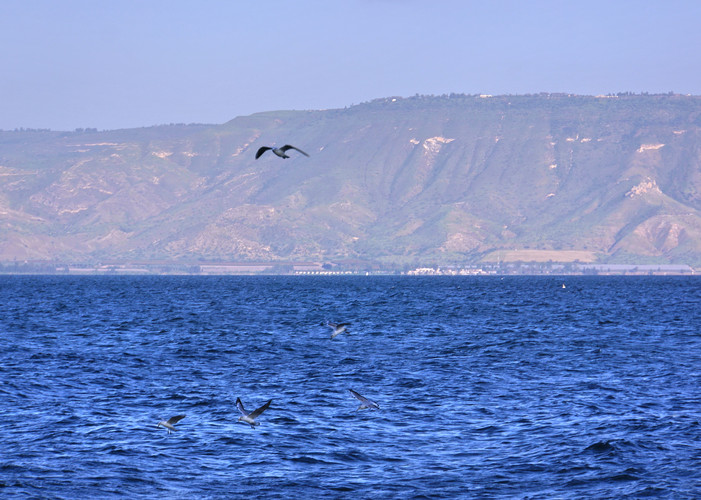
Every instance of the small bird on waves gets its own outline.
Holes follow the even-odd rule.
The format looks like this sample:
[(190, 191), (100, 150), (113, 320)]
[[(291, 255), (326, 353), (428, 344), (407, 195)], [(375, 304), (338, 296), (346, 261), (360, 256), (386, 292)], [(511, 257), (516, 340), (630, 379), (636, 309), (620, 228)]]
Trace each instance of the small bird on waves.
[(157, 428), (161, 426), (165, 427), (170, 435), (171, 431), (176, 431), (174, 425), (185, 417), (187, 415), (178, 415), (172, 417), (167, 420), (163, 420), (157, 423)]
[(255, 410), (251, 412), (246, 411), (240, 399), (241, 398), (237, 398), (236, 405), (242, 416), (238, 418), (238, 422), (242, 422), (250, 424), (253, 429), (254, 427), (261, 424), (254, 420), (263, 413), (271, 405), (272, 399), (268, 401), (263, 405)]
[(364, 409), (380, 409), (380, 406), (375, 402), (361, 395), (357, 392), (352, 389), (348, 389), (351, 394), (362, 403), (359, 406), (356, 411)]
[(335, 338), (338, 335), (342, 333), (347, 331), (347, 327), (351, 324), (349, 323), (336, 323), (328, 321), (327, 321), (326, 325), (332, 328), (333, 331), (331, 335), (331, 339)]

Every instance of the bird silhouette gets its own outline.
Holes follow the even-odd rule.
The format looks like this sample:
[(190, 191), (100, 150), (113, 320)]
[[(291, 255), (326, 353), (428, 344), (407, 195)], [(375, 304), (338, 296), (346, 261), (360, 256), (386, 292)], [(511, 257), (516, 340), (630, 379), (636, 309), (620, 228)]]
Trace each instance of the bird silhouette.
[(259, 148), (256, 154), (255, 158), (257, 159), (263, 154), (270, 149), (275, 155), (284, 159), (289, 158), (286, 152), (291, 149), (295, 150), (308, 157), (310, 156), (307, 153), (296, 147), (288, 144), (278, 148), (265, 146)]

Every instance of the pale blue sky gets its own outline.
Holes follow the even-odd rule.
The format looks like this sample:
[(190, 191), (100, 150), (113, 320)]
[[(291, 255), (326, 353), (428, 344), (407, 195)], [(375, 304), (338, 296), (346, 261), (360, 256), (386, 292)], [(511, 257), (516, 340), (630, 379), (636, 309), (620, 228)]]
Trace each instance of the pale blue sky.
[(537, 0), (244, 0), (1, 0), (0, 5), (0, 129), (9, 130), (20, 127), (70, 130), (80, 127), (111, 129), (174, 123), (223, 123), (237, 116), (268, 110), (339, 108), (381, 97), (452, 93), (521, 94), (543, 92), (564, 92), (593, 95), (614, 92), (687, 93), (701, 95), (701, 1), (692, 0), (601, 0), (573, 1)]

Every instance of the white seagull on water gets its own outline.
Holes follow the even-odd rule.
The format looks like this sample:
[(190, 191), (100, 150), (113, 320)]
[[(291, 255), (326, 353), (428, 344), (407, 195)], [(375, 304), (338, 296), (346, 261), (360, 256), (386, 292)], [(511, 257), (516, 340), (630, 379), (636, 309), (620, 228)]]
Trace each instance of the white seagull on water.
[(167, 428), (169, 435), (172, 431), (176, 431), (174, 425), (187, 415), (178, 415), (172, 417), (167, 420), (163, 420), (157, 423), (157, 428), (161, 426)]
[(236, 405), (238, 409), (242, 415), (238, 420), (240, 422), (244, 422), (250, 424), (253, 429), (256, 426), (261, 424), (254, 420), (261, 414), (271, 405), (272, 399), (260, 407), (253, 411), (249, 412), (245, 410), (240, 398), (237, 398)]
[(275, 155), (284, 159), (289, 158), (286, 152), (291, 149), (295, 150), (308, 157), (310, 156), (305, 152), (298, 148), (288, 144), (278, 148), (265, 146), (259, 148), (256, 154), (255, 158), (258, 159), (263, 154), (270, 149)]
[(352, 389), (348, 389), (351, 394), (362, 403), (360, 405), (356, 411), (364, 409), (380, 409), (380, 406), (375, 402), (361, 395)]
[(350, 324), (351, 323), (336, 323), (328, 321), (327, 321), (326, 325), (332, 328), (333, 329), (333, 333), (331, 335), (331, 339), (335, 338), (338, 335), (344, 332), (346, 332), (347, 328)]

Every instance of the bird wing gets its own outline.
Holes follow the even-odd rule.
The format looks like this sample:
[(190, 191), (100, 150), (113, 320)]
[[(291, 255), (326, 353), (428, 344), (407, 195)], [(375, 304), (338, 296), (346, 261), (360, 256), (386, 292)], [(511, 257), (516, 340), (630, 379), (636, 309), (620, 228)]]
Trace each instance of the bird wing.
[(173, 425), (180, 421), (181, 419), (185, 418), (186, 415), (179, 415), (169, 418), (167, 421), (168, 424)]
[(283, 152), (285, 152), (290, 149), (293, 149), (308, 157), (310, 155), (300, 149), (291, 145), (287, 144), (289, 145), (285, 145), (280, 148)]
[(249, 417), (253, 419), (257, 418), (257, 417), (265, 411), (270, 405), (272, 401), (272, 399), (266, 403), (249, 414)]
[(238, 409), (243, 416), (248, 416), (249, 414), (244, 408), (244, 407), (240, 399), (241, 398), (237, 398), (236, 403), (236, 405)]
[(356, 398), (364, 404), (369, 404), (370, 402), (369, 400), (361, 395), (355, 391), (351, 389), (349, 389), (349, 392)]
[(374, 407), (379, 408), (379, 405), (375, 402), (361, 395), (355, 391), (351, 389), (349, 389), (349, 390), (353, 396), (357, 398), (364, 405), (368, 407)]
[(352, 323), (343, 323), (327, 322), (327, 325), (333, 328), (339, 328), (344, 326), (348, 326)]
[(260, 147), (257, 152), (255, 156), (255, 159), (257, 159), (265, 152), (272, 149), (271, 147)]

